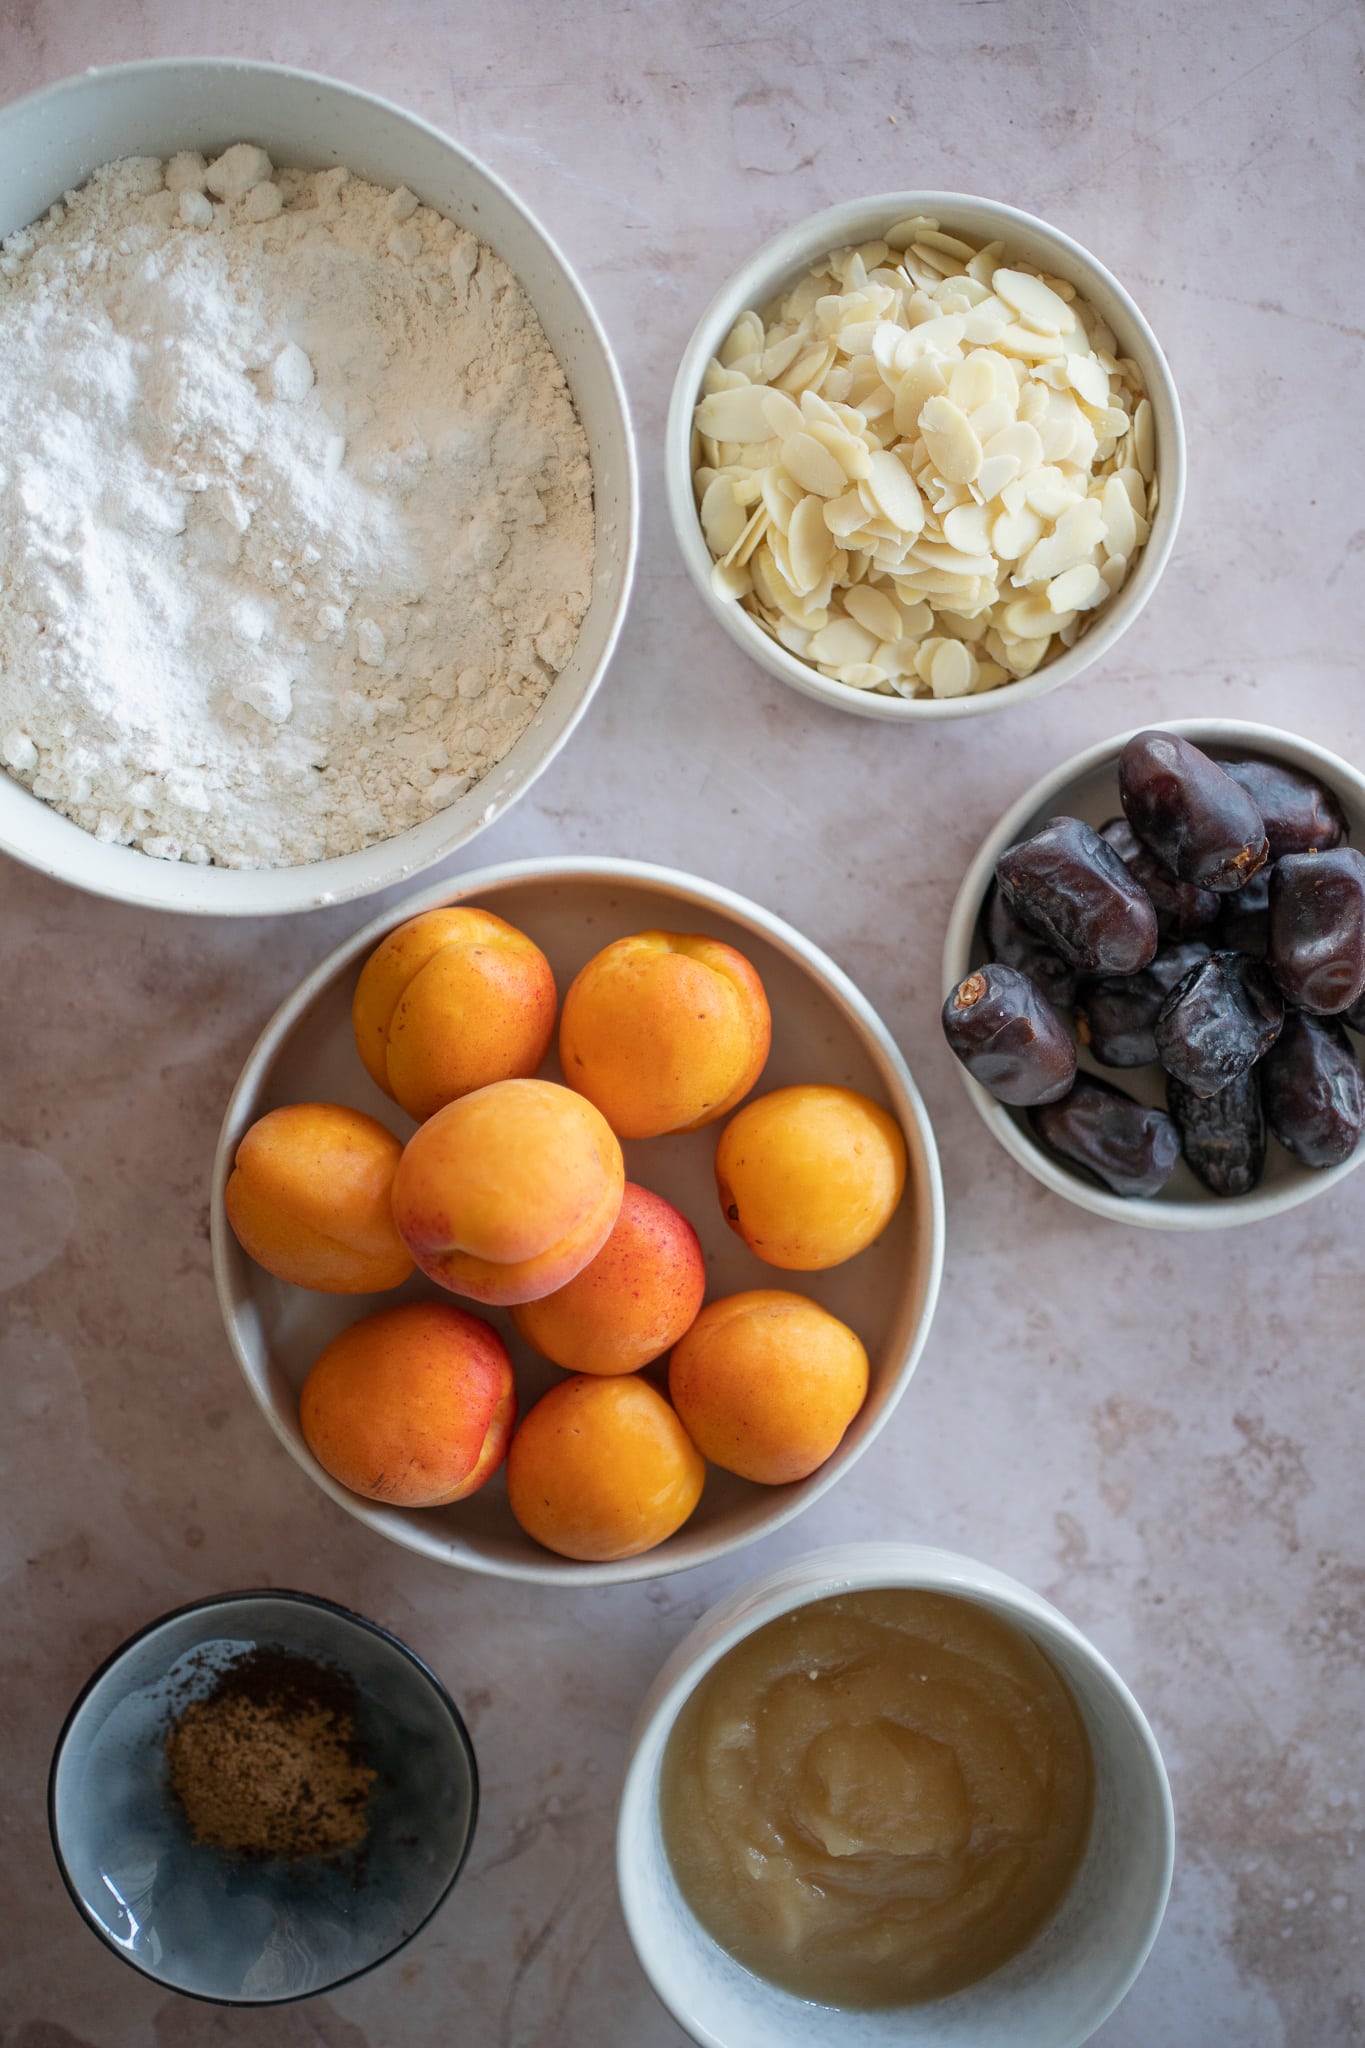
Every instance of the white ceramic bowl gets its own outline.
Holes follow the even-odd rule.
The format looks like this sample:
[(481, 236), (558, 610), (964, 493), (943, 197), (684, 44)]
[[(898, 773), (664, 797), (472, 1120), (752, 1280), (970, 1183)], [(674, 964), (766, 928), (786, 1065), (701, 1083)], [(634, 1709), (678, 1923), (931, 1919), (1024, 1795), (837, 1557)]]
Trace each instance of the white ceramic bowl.
[(624, 389), (608, 341), (572, 269), (533, 216), (498, 179), (452, 140), (416, 116), (355, 87), (302, 71), (228, 59), (175, 58), (92, 70), (0, 109), (0, 237), (30, 222), (100, 165), (120, 157), (198, 149), (210, 156), (237, 139), (258, 141), (280, 166), (319, 168), (340, 164), (385, 187), (407, 184), (419, 197), (492, 245), (520, 280), (564, 369), (587, 438), (594, 476), (597, 551), (590, 605), (573, 654), (526, 731), (500, 763), (453, 804), (414, 828), (362, 851), (298, 867), (243, 871), (162, 861), (130, 847), (105, 846), (0, 771), (0, 848), (35, 868), (86, 890), (152, 908), (221, 915), (271, 915), (364, 896), (401, 882), (460, 848), (523, 793), (566, 742), (602, 678), (624, 617), (636, 558), (637, 488), (633, 441)]
[[(861, 715), (909, 724), (972, 717), (1022, 704), (1073, 680), (1106, 654), (1150, 599), (1173, 548), (1185, 492), (1185, 443), (1179, 403), (1169, 367), (1151, 328), (1126, 290), (1094, 256), (1061, 231), (1004, 203), (957, 193), (920, 191), (881, 194), (845, 202), (798, 222), (765, 245), (724, 284), (703, 314), (684, 353), (674, 385), (666, 429), (666, 482), (670, 514), (686, 566), (709, 611), (752, 658), (778, 678), (825, 704)], [(1105, 319), (1127, 354), (1139, 364), (1154, 415), (1160, 500), (1150, 534), (1127, 581), (1073, 648), (1046, 661), (1029, 677), (980, 694), (952, 699), (905, 699), (862, 691), (828, 678), (781, 646), (738, 604), (720, 599), (711, 587), (712, 558), (701, 529), (693, 489), (693, 417), (707, 363), (717, 354), (736, 318), (747, 309), (762, 311), (801, 278), (815, 259), (840, 246), (871, 240), (897, 221), (920, 213), (939, 219), (944, 230), (980, 244), (1001, 239), (1009, 255), (1071, 282)]]
[[(1271, 1218), (1332, 1188), (1365, 1160), (1365, 1143), (1342, 1165), (1321, 1171), (1304, 1167), (1271, 1138), (1263, 1181), (1252, 1194), (1230, 1198), (1215, 1196), (1181, 1160), (1166, 1187), (1152, 1199), (1131, 1199), (1108, 1192), (1044, 1150), (1031, 1133), (1027, 1111), (1004, 1106), (959, 1067), (972, 1103), (996, 1140), (1042, 1184), (1093, 1214), (1152, 1229), (1211, 1230)], [(1013, 805), (978, 849), (965, 875), (950, 914), (943, 955), (943, 998), (975, 967), (990, 957), (981, 924), (998, 856), (1057, 815), (1075, 815), (1096, 826), (1119, 814), (1116, 763), (1131, 731), (1085, 749), (1038, 782)], [(1160, 721), (1160, 725), (1212, 753), (1231, 756), (1255, 755), (1284, 761), (1320, 779), (1335, 792), (1345, 811), (1353, 844), (1365, 844), (1365, 775), (1328, 750), (1288, 732), (1249, 722), (1215, 719)], [(1101, 1066), (1082, 1053), (1081, 1067), (1114, 1082), (1139, 1099), (1165, 1107), (1164, 1087), (1159, 1069), (1118, 1070)]]
[[(243, 1069), (224, 1118), (213, 1174), (212, 1239), (218, 1295), (232, 1347), (253, 1395), (291, 1455), (332, 1498), (381, 1535), (440, 1562), (507, 1577), (551, 1583), (601, 1584), (656, 1576), (710, 1561), (781, 1526), (838, 1481), (879, 1433), (905, 1390), (927, 1337), (940, 1282), (945, 1218), (937, 1154), (927, 1112), (896, 1044), (866, 1000), (833, 962), (791, 927), (731, 891), (667, 869), (609, 858), (517, 863), (460, 876), (384, 913), (326, 958), (272, 1017)], [(393, 1300), (441, 1293), (419, 1276), (395, 1294), (357, 1298), (309, 1293), (274, 1280), (244, 1255), (226, 1221), (222, 1194), (241, 1136), (260, 1115), (282, 1103), (312, 1099), (354, 1104), (406, 1137), (415, 1126), (369, 1079), (355, 1051), (350, 1021), (351, 992), (364, 959), (387, 931), (420, 911), (461, 901), (488, 907), (529, 933), (549, 956), (561, 994), (583, 962), (616, 937), (651, 928), (707, 932), (741, 948), (763, 978), (774, 1016), (773, 1049), (757, 1092), (804, 1080), (849, 1085), (884, 1103), (901, 1122), (910, 1155), (906, 1196), (881, 1238), (858, 1257), (826, 1273), (786, 1274), (756, 1259), (725, 1224), (715, 1192), (714, 1149), (722, 1127), (625, 1145), (627, 1174), (680, 1206), (702, 1238), (710, 1297), (753, 1287), (790, 1287), (817, 1300), (856, 1329), (870, 1353), (871, 1385), (867, 1401), (833, 1456), (805, 1481), (765, 1488), (710, 1467), (700, 1504), (683, 1528), (659, 1548), (612, 1564), (575, 1563), (545, 1551), (519, 1529), (508, 1508), (501, 1473), (468, 1500), (439, 1509), (404, 1510), (363, 1500), (332, 1480), (311, 1457), (298, 1426), (298, 1392), (316, 1355), (340, 1328)], [(515, 1360), (522, 1408), (564, 1376), (522, 1344), (506, 1311), (477, 1307), (501, 1333)]]
[[(975, 1560), (928, 1546), (878, 1543), (841, 1546), (800, 1557), (731, 1594), (706, 1613), (668, 1658), (648, 1692), (633, 1732), (617, 1817), (617, 1875), (624, 1915), (636, 1952), (658, 1996), (693, 2039), (709, 2048), (1080, 2048), (1125, 1995), (1150, 1951), (1165, 1909), (1173, 1864), (1174, 1820), (1168, 1782), (1156, 1741), (1135, 1699), (1102, 1656), (1061, 1613), (1024, 1585)], [(703, 1677), (734, 1645), (783, 1613), (836, 1594), (889, 1586), (962, 1595), (1018, 1626), (1045, 1652), (1066, 1680), (1085, 1722), (1094, 1762), (1094, 1806), (1090, 1838), (1081, 1869), (1056, 1916), (1030, 1945), (992, 1976), (943, 2000), (887, 2010), (861, 2011), (812, 2004), (758, 1979), (717, 1946), (684, 1903), (669, 1865), (659, 1818), (659, 1775), (677, 1714)]]

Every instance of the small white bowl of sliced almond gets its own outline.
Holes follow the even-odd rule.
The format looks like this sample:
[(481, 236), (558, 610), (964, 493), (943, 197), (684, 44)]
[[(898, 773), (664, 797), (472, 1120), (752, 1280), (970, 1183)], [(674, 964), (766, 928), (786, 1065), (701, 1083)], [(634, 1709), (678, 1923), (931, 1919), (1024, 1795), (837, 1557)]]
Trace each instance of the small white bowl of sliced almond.
[(667, 496), (683, 558), (710, 611), (755, 660), (806, 694), (855, 713), (903, 722), (970, 716), (1038, 696), (1078, 676), (1108, 650), (1149, 599), (1172, 551), (1185, 489), (1184, 433), (1172, 375), (1151, 328), (1122, 286), (1095, 258), (1059, 230), (1002, 203), (950, 193), (889, 193), (829, 208), (779, 235), (727, 281), (698, 324), (676, 378), (667, 429)]

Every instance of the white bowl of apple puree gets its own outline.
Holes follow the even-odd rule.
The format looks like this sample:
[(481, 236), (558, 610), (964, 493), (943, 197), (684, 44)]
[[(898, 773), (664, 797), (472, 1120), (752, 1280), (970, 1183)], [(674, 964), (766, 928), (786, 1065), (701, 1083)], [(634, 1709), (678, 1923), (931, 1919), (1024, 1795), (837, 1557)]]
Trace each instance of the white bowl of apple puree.
[(655, 1992), (688, 2034), (707, 2048), (1080, 2048), (1115, 2008), (1139, 1973), (1161, 1924), (1173, 1869), (1174, 1819), (1166, 1771), (1148, 1722), (1122, 1680), (1070, 1621), (1026, 1586), (975, 1560), (932, 1547), (882, 1543), (840, 1546), (799, 1557), (731, 1594), (703, 1616), (667, 1660), (646, 1697), (634, 1732), (617, 1815), (617, 1877), (628, 1931)]

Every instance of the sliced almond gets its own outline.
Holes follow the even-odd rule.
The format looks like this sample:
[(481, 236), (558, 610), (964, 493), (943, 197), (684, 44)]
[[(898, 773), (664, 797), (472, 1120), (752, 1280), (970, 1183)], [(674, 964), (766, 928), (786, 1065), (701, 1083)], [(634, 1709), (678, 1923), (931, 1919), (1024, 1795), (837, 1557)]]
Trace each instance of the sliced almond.
[(1037, 514), (1026, 507), (1014, 512), (1002, 512), (993, 523), (991, 531), (991, 544), (997, 556), (1004, 562), (1017, 562), (1030, 551), (1043, 536), (1043, 524)]
[(923, 501), (909, 473), (896, 455), (888, 451), (878, 451), (870, 456), (866, 488), (878, 510), (904, 534), (918, 533), (923, 528), (925, 513)]
[(955, 550), (964, 555), (987, 556), (991, 549), (991, 518), (986, 508), (976, 504), (953, 507), (944, 516), (942, 528), (944, 540)]
[(762, 321), (756, 312), (746, 311), (739, 316), (720, 351), (719, 359), (723, 365), (730, 366), (739, 358), (761, 351), (764, 345), (764, 329)]
[(935, 357), (926, 357), (911, 364), (901, 377), (896, 390), (893, 419), (897, 431), (907, 437), (918, 432), (920, 414), (925, 403), (931, 398), (945, 394), (947, 387), (944, 366)]
[(870, 462), (869, 450), (861, 438), (851, 433), (837, 420), (833, 425), (820, 420), (808, 423), (806, 432), (828, 449), (840, 466), (843, 476), (850, 481), (857, 481), (867, 476)]
[(773, 380), (777, 389), (793, 394), (808, 388), (817, 388), (833, 361), (835, 351), (831, 344), (811, 348), (797, 358), (781, 376)]
[(805, 496), (792, 513), (787, 534), (788, 550), (793, 582), (798, 594), (807, 594), (813, 590), (834, 552), (834, 538), (824, 519), (825, 500), (818, 496)]
[(1100, 569), (1088, 564), (1082, 564), (1060, 573), (1048, 585), (1046, 595), (1048, 606), (1055, 614), (1065, 614), (1091, 608), (1109, 595), (1108, 589)]
[(1110, 400), (1109, 379), (1102, 367), (1091, 354), (1067, 353), (1063, 365), (1069, 384), (1086, 403), (1096, 407), (1108, 407)]
[(1135, 462), (1144, 481), (1150, 485), (1153, 479), (1155, 460), (1154, 418), (1149, 401), (1145, 397), (1138, 403), (1133, 416), (1133, 437)]
[(898, 606), (883, 591), (863, 585), (845, 592), (845, 611), (879, 641), (894, 643), (900, 639), (903, 631), (902, 615)]
[(936, 698), (950, 698), (966, 694), (970, 691), (974, 675), (975, 665), (971, 652), (962, 642), (951, 638), (944, 638), (939, 641), (929, 664), (928, 682)]
[(998, 396), (992, 363), (986, 350), (967, 355), (951, 369), (948, 380), (948, 395), (961, 410), (970, 415)]
[(995, 271), (991, 280), (992, 290), (1030, 327), (1044, 334), (1059, 335), (1070, 332), (1076, 324), (1070, 306), (1036, 275), (1016, 269), (1002, 268)]
[(947, 481), (969, 483), (979, 471), (983, 457), (982, 445), (965, 413), (948, 396), (928, 399), (921, 411), (919, 425), (928, 452), (940, 475)]
[(876, 639), (852, 618), (835, 618), (813, 637), (810, 650), (812, 659), (832, 667), (841, 667), (869, 661), (877, 645)]
[(848, 478), (840, 463), (825, 445), (807, 432), (801, 431), (788, 436), (782, 444), (781, 457), (784, 468), (803, 491), (812, 492), (823, 498), (833, 498), (847, 490)]
[(699, 403), (694, 420), (700, 432), (720, 440), (741, 443), (760, 443), (772, 437), (773, 430), (765, 411), (765, 403), (769, 395), (765, 387), (744, 384), (733, 388), (714, 391)]
[(718, 562), (713, 565), (710, 577), (711, 588), (717, 596), (727, 601), (737, 601), (748, 595), (754, 585), (747, 566), (727, 565)]
[(1128, 556), (1136, 545), (1137, 521), (1132, 501), (1120, 475), (1112, 475), (1105, 481), (1101, 502), (1106, 531), (1105, 546), (1110, 555)]
[(727, 477), (717, 476), (708, 487), (702, 499), (699, 512), (703, 533), (712, 556), (718, 560), (727, 555), (738, 540), (746, 523), (746, 513), (736, 497), (732, 481)]

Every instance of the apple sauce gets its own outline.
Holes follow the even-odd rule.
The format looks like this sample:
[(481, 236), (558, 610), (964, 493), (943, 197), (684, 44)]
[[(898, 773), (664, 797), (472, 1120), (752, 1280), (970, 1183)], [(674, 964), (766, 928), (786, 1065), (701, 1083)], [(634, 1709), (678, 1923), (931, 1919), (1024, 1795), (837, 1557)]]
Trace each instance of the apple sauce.
[(841, 1594), (781, 1616), (732, 1648), (704, 1678), (680, 1712), (663, 1761), (660, 1813), (667, 1854), (684, 1899), (713, 1939), (755, 1974), (806, 1999), (849, 2008), (917, 2003), (957, 1991), (1000, 1967), (1038, 1933), (1061, 1903), (1085, 1853), (1092, 1802), (1092, 1757), (1077, 1706), (1051, 1662), (1020, 1629), (967, 1599), (909, 1588)]

